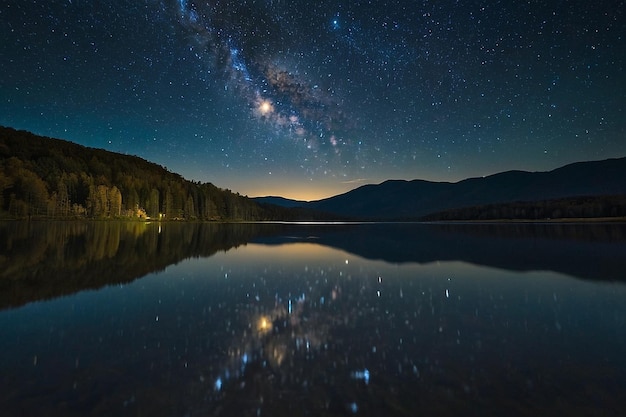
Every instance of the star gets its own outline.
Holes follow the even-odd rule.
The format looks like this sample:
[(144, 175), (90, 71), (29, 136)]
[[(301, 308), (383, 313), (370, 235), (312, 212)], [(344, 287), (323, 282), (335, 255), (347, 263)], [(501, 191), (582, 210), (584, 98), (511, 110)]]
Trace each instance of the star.
[(257, 107), (257, 109), (261, 116), (268, 116), (269, 114), (274, 112), (274, 107), (271, 101), (266, 99), (261, 99)]

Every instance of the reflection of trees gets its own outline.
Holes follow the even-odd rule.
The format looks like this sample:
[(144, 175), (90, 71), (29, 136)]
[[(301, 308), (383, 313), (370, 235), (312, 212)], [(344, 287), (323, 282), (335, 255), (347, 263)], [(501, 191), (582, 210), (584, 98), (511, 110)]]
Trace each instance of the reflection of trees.
[(607, 196), (596, 196), (574, 197), (549, 200), (525, 202), (514, 202), (457, 208), (431, 214), (424, 216), (421, 220), (432, 221), (471, 220), (525, 219), (530, 220), (550, 219), (593, 218), (623, 218), (626, 214), (626, 195), (609, 195)]
[(209, 256), (220, 250), (226, 250), (249, 240), (254, 230), (244, 225), (206, 224), (151, 224), (140, 222), (110, 222), (11, 222), (0, 225), (0, 307), (18, 306), (31, 301), (59, 296), (84, 289), (131, 281), (148, 273), (161, 270), (171, 264), (192, 256)]
[(483, 223), (478, 222), (463, 224), (448, 224), (444, 223), (437, 225), (441, 230), (461, 232), (473, 235), (489, 237), (549, 239), (554, 240), (572, 240), (592, 242), (613, 242), (626, 241), (626, 228), (623, 223), (527, 223)]

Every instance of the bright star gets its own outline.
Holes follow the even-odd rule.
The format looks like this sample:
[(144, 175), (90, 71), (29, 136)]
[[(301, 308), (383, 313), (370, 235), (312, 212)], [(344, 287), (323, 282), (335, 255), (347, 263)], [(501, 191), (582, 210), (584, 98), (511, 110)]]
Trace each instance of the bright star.
[(273, 111), (273, 106), (270, 101), (266, 100), (264, 100), (260, 103), (259, 108), (259, 110), (263, 116)]

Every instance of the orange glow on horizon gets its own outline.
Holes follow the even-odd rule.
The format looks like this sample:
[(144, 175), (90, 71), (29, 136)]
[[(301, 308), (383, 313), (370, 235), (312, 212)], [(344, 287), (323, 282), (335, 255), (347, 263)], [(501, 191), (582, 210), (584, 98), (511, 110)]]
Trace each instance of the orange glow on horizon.
[(323, 188), (318, 189), (294, 186), (292, 187), (286, 186), (288, 187), (257, 188), (252, 192), (245, 194), (250, 197), (254, 197), (277, 196), (289, 199), (301, 201), (315, 201), (330, 197), (347, 192), (355, 187), (338, 187), (337, 189)]
[(335, 178), (323, 181), (311, 181), (304, 179), (299, 180), (280, 176), (276, 172), (269, 175), (261, 175), (255, 178), (235, 179), (226, 182), (220, 183), (220, 186), (226, 188), (237, 191), (242, 195), (250, 197), (261, 197), (272, 196), (301, 201), (314, 201), (323, 199), (345, 193), (360, 186), (365, 184), (382, 182), (375, 179), (370, 180), (348, 181), (342, 181)]
[(253, 195), (249, 195), (249, 197), (265, 197), (269, 196), (274, 197), (282, 197), (287, 199), (308, 202), (315, 201), (323, 199), (334, 196), (336, 194), (328, 194), (306, 193), (307, 194), (278, 192), (264, 193), (260, 192)]

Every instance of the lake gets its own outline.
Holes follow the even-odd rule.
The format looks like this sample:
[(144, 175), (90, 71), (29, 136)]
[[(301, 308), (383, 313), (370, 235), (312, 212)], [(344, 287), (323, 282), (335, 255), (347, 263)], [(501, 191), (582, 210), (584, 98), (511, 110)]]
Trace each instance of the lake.
[(624, 416), (626, 397), (626, 224), (205, 224), (94, 222), (12, 222), (0, 224), (0, 403), (3, 416), (413, 416), (529, 416), (561, 414), (571, 416)]

